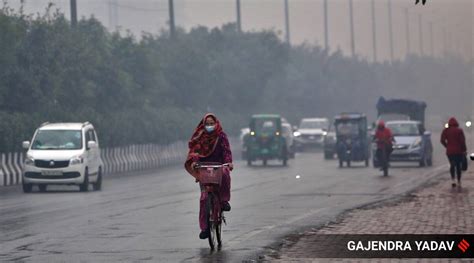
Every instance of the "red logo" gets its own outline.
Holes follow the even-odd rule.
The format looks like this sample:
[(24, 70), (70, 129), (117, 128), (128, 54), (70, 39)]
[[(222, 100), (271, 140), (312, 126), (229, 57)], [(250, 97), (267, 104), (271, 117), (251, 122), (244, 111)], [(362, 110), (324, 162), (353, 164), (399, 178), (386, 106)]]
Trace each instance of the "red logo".
[(469, 248), (470, 244), (467, 241), (463, 239), (458, 245), (458, 247), (463, 253), (467, 251), (466, 250)]

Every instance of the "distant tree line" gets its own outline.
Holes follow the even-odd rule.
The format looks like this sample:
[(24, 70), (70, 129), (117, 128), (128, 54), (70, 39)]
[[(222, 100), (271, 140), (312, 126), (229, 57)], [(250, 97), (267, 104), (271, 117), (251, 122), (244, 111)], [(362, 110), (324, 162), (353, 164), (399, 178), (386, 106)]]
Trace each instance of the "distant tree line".
[[(165, 143), (190, 137), (194, 127), (205, 112), (212, 111), (220, 117), (226, 131), (231, 135), (236, 135), (241, 127), (246, 126), (252, 113), (281, 113), (294, 123), (304, 116), (331, 116), (342, 111), (359, 111), (373, 113), (376, 100), (380, 95), (424, 99), (428, 102), (443, 103), (443, 95), (454, 103), (439, 109), (460, 112), (472, 109), (472, 65), (458, 60), (441, 61), (436, 59), (413, 57), (391, 64), (370, 63), (364, 60), (345, 57), (339, 52), (329, 54), (321, 48), (307, 45), (288, 47), (273, 31), (238, 32), (233, 24), (213, 29), (197, 27), (187, 32), (179, 30), (175, 38), (170, 38), (167, 32), (157, 35), (145, 34), (140, 38), (109, 31), (95, 18), (83, 19), (73, 28), (61, 13), (48, 11), (44, 14), (31, 16), (4, 6), (0, 12), (0, 152), (19, 150), (21, 140), (30, 139), (37, 126), (46, 121), (91, 121), (96, 127), (104, 147), (146, 143)], [(462, 103), (470, 103), (469, 108)]]

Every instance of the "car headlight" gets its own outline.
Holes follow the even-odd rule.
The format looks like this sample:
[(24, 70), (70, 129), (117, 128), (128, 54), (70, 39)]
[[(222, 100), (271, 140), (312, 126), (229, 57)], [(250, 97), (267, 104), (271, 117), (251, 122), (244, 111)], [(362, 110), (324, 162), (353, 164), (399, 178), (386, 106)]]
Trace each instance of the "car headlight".
[(301, 135), (301, 133), (297, 131), (296, 131), (292, 134), (296, 137), (302, 136)]
[(34, 166), (34, 161), (33, 157), (29, 156), (27, 156), (24, 161), (24, 163), (25, 165)]
[(418, 138), (412, 143), (411, 148), (417, 148), (421, 146), (421, 142), (422, 142), (421, 138)]
[(76, 165), (81, 164), (83, 163), (83, 159), (82, 156), (77, 156), (70, 159), (70, 165)]
[(323, 133), (323, 136), (326, 136), (328, 134), (325, 130)]

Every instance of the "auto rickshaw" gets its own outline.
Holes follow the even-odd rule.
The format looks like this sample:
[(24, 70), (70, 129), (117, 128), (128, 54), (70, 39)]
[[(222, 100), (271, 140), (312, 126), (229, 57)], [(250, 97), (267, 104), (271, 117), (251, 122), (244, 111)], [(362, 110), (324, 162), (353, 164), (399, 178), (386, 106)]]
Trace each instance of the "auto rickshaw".
[(367, 126), (367, 119), (364, 114), (356, 113), (343, 113), (335, 117), (334, 123), (336, 135), (336, 149), (339, 162), (339, 167), (343, 167), (345, 161), (350, 168), (352, 162), (360, 162), (364, 161), (366, 168), (369, 164), (370, 154), (370, 145)]
[(246, 138), (245, 143), (247, 158), (247, 163), (250, 167), (253, 161), (262, 160), (264, 166), (267, 165), (267, 161), (273, 159), (281, 160), (283, 165), (286, 166), (289, 155), (288, 145), (282, 131), (282, 118), (280, 115), (272, 114), (259, 114), (251, 116), (250, 126), (250, 135)]

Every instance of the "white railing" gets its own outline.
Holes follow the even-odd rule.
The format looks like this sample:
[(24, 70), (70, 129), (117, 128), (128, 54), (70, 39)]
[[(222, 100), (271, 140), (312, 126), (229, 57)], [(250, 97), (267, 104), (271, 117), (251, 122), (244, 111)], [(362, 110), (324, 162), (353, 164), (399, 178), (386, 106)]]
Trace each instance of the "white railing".
[[(187, 142), (183, 141), (179, 141), (166, 145), (149, 144), (135, 145), (131, 145), (122, 147), (106, 148), (101, 149), (101, 157), (103, 165), (103, 173), (107, 176), (136, 171), (141, 171), (157, 169), (165, 166), (172, 165), (183, 164), (187, 155), (188, 149)], [(22, 169), (25, 155), (24, 151), (20, 153), (17, 152), (13, 153), (4, 153), (0, 154), (0, 186), (6, 186), (10, 185), (21, 184), (22, 180)], [(236, 139), (231, 138), (231, 145), (236, 147), (232, 149), (234, 153), (234, 159), (241, 153), (235, 152), (240, 146)]]

